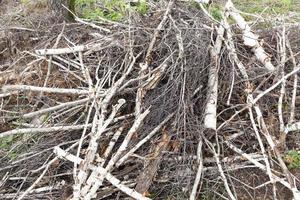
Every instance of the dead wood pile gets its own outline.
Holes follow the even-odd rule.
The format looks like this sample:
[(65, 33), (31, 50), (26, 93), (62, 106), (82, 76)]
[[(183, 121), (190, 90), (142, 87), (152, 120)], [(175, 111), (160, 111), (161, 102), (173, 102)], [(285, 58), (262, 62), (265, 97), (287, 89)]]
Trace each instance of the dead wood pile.
[[(10, 29), (10, 35), (1, 38), (1, 73), (0, 82), (2, 90), (0, 94), (1, 106), (0, 161), (0, 199), (125, 199), (129, 197), (136, 199), (202, 199), (207, 198), (248, 199), (260, 193), (277, 199), (300, 198), (298, 176), (290, 171), (284, 156), (286, 151), (299, 148), (295, 136), (300, 127), (298, 111), (298, 103), (299, 41), (296, 28), (290, 28), (283, 23), (278, 27), (259, 37), (229, 0), (225, 6), (221, 22), (215, 22), (202, 4), (198, 7), (185, 2), (164, 1), (152, 5), (150, 15), (141, 17), (133, 14), (123, 23), (107, 21), (94, 23), (78, 18), (71, 24), (59, 23), (40, 33), (27, 29)], [(260, 178), (251, 182), (254, 173)], [(6, 142), (10, 144), (9, 149), (5, 147)]]

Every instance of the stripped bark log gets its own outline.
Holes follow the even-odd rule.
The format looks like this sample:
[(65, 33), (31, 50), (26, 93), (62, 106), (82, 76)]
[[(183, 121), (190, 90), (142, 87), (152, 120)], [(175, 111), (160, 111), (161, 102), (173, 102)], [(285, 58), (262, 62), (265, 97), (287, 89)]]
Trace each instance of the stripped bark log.
[(147, 194), (148, 190), (150, 187), (158, 169), (160, 163), (163, 155), (163, 151), (165, 151), (170, 141), (170, 137), (168, 132), (166, 130), (162, 130), (162, 136), (161, 140), (155, 148), (153, 152), (154, 153), (150, 153), (151, 157), (147, 159), (146, 163), (147, 163), (145, 167), (139, 175), (136, 181), (136, 185), (135, 190), (140, 193), (143, 194)]
[(219, 52), (220, 54), (223, 39), (224, 31), (225, 30), (223, 26), (220, 26), (217, 30), (217, 36), (216, 41), (213, 47), (210, 48), (211, 62), (212, 63), (209, 69), (208, 89), (207, 96), (208, 101), (206, 105), (204, 121), (204, 128), (214, 130), (216, 130), (217, 119), (216, 116), (218, 92), (218, 81), (219, 59)]

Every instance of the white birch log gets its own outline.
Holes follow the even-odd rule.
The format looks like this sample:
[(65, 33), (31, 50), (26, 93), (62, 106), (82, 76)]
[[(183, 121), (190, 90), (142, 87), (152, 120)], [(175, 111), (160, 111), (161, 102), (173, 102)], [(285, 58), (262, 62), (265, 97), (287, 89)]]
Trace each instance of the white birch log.
[(58, 126), (43, 128), (42, 127), (38, 128), (32, 128), (16, 129), (0, 133), (0, 138), (1, 138), (12, 135), (21, 134), (25, 134), (46, 133), (63, 131), (67, 131), (80, 130), (85, 128), (86, 127), (90, 128), (91, 126), (91, 124), (86, 124), (88, 125), (78, 125), (62, 126)]
[(90, 44), (88, 45), (82, 45), (71, 47), (62, 48), (44, 49), (36, 50), (35, 53), (40, 56), (53, 55), (58, 55), (74, 53), (82, 52), (87, 51), (92, 49), (96, 49), (99, 48), (99, 44)]
[(47, 87), (42, 87), (27, 85), (5, 85), (1, 88), (4, 92), (9, 91), (17, 91), (15, 90), (24, 91), (42, 92), (49, 93), (67, 94), (82, 95), (86, 95), (91, 93), (88, 90), (76, 89), (55, 88)]
[(240, 29), (242, 30), (244, 43), (246, 46), (250, 47), (258, 60), (271, 72), (275, 70), (275, 68), (271, 62), (271, 60), (267, 53), (264, 50), (261, 45), (258, 41), (258, 36), (252, 32), (251, 28), (250, 27), (245, 20), (239, 13), (237, 9), (234, 6), (231, 0), (228, 0), (225, 6), (226, 10), (231, 17), (236, 21)]
[(210, 67), (209, 71), (208, 90), (207, 97), (208, 100), (205, 111), (204, 126), (207, 129), (217, 130), (216, 129), (217, 120), (216, 115), (217, 106), (218, 90), (218, 72), (219, 64), (218, 66), (219, 58), (218, 54), (219, 55), (221, 48), (223, 39), (224, 31), (225, 30), (223, 26), (220, 26), (217, 30), (217, 35), (218, 33), (214, 46), (211, 48), (210, 52), (211, 56), (211, 60), (213, 61), (212, 65)]
[[(291, 105), (291, 110), (290, 117), (288, 123), (290, 124), (294, 122), (295, 118), (296, 99), (297, 93), (298, 80), (298, 76), (296, 73), (294, 76), (293, 89)], [(294, 54), (290, 45), (289, 39), (288, 41), (287, 39), (286, 44), (289, 50), (291, 57), (292, 62), (295, 70), (295, 68), (297, 68), (296, 58), (295, 60)]]
[(290, 132), (297, 131), (299, 131), (300, 129), (300, 122), (297, 122), (290, 124), (286, 126), (284, 131), (286, 134)]

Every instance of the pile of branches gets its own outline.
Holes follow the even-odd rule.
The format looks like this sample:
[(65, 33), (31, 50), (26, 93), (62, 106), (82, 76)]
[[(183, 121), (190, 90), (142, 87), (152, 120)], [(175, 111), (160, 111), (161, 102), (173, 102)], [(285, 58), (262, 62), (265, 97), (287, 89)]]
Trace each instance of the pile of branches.
[[(300, 129), (296, 107), (298, 83), (297, 78), (299, 57), (293, 44), (294, 32), (283, 24), (266, 37), (266, 45), (261, 41), (230, 1), (225, 4), (221, 22), (215, 21), (202, 4), (196, 6), (183, 2), (170, 1), (153, 4), (149, 16), (140, 17), (132, 13), (125, 23), (108, 21), (94, 23), (75, 17), (76, 24), (59, 24), (53, 27), (50, 35), (34, 43), (33, 49), (19, 53), (14, 62), (1, 67), (2, 78), (1, 109), (1, 128), (0, 139), (13, 141), (8, 151), (1, 152), (0, 175), (0, 199), (7, 199), (125, 199), (129, 197), (136, 199), (183, 199), (214, 198), (237, 199), (254, 197), (258, 190), (271, 197), (282, 198), (280, 191), (284, 190), (290, 198), (300, 199), (297, 177), (291, 173), (284, 158), (284, 152), (296, 146), (288, 145), (289, 136)], [(247, 174), (250, 169), (260, 177), (254, 186)]]

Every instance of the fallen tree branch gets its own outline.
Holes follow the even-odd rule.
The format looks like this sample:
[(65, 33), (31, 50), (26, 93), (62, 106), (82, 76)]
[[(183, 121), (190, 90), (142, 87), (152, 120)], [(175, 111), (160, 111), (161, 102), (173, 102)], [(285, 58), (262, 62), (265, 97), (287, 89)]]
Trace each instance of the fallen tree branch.
[(43, 109), (33, 112), (24, 114), (22, 117), (22, 118), (26, 119), (34, 117), (38, 115), (41, 115), (46, 113), (55, 111), (61, 109), (70, 107), (78, 105), (83, 104), (89, 101), (92, 98), (85, 98), (83, 99), (70, 102), (62, 103), (58, 105), (48, 108)]
[[(90, 165), (90, 169), (94, 171), (97, 171), (98, 174), (105, 175), (105, 177), (112, 185), (116, 187), (123, 192), (133, 198), (139, 200), (150, 200), (149, 198), (145, 197), (141, 194), (130, 188), (121, 183), (121, 181), (109, 173), (103, 168), (98, 166)], [(54, 153), (59, 156), (59, 157), (64, 158), (79, 165), (83, 162), (83, 160), (63, 150), (59, 147), (57, 147), (54, 149)]]
[(197, 191), (199, 191), (202, 189), (200, 188), (199, 189), (198, 188), (201, 178), (203, 171), (203, 163), (202, 148), (203, 142), (201, 137), (200, 140), (198, 144), (197, 155), (197, 161), (198, 167), (195, 180), (194, 183), (191, 194), (190, 195), (189, 200), (194, 200), (196, 199)]
[[(112, 169), (115, 164), (126, 149), (132, 137), (136, 132), (142, 123), (145, 117), (149, 114), (150, 110), (148, 108), (147, 110), (139, 115), (130, 129), (127, 134), (121, 145), (117, 151), (111, 159), (105, 168), (105, 171), (108, 172)], [(105, 173), (101, 174), (99, 174), (100, 176), (96, 173), (92, 173), (89, 178), (87, 182), (88, 183), (83, 190), (82, 189), (81, 195), (85, 197), (85, 199), (90, 199), (94, 197), (98, 188), (102, 185), (104, 177), (105, 177)], [(98, 180), (95, 182), (93, 181)], [(91, 189), (87, 189), (90, 188), (91, 186)], [(97, 177), (97, 179), (94, 178)]]
[(90, 50), (95, 48), (99, 48), (99, 44), (89, 44), (87, 45), (81, 45), (72, 47), (60, 48), (48, 49), (44, 49), (36, 50), (35, 53), (40, 56), (53, 55), (57, 55), (68, 54), (82, 52)]
[(130, 151), (120, 158), (120, 159), (116, 164), (117, 168), (118, 167), (122, 164), (138, 149), (144, 144), (152, 138), (166, 123), (172, 118), (174, 114), (171, 114), (164, 120), (155, 128), (144, 138), (133, 147)]
[(8, 136), (19, 134), (28, 134), (45, 133), (55, 132), (64, 131), (71, 131), (84, 129), (86, 127), (90, 128), (92, 124), (88, 124), (86, 125), (78, 125), (60, 126), (49, 127), (43, 128), (44, 127), (36, 128), (32, 128), (16, 129), (0, 133), (0, 138), (2, 138)]
[(244, 44), (252, 49), (256, 57), (266, 68), (268, 70), (271, 72), (275, 70), (275, 68), (271, 62), (270, 58), (264, 50), (261, 45), (258, 41), (258, 36), (252, 32), (251, 28), (250, 27), (245, 20), (239, 13), (237, 9), (234, 6), (231, 0), (228, 0), (225, 6), (226, 10), (231, 17), (236, 21), (239, 27), (243, 32), (243, 36)]
[(142, 171), (138, 176), (136, 181), (136, 185), (135, 190), (140, 193), (143, 194), (147, 194), (148, 190), (150, 187), (156, 174), (163, 155), (163, 151), (165, 151), (170, 141), (170, 137), (169, 133), (165, 130), (162, 130), (162, 137), (152, 153), (150, 153), (151, 157), (147, 159), (145, 168)]
[(91, 94), (91, 92), (87, 90), (75, 89), (56, 88), (46, 87), (42, 87), (26, 85), (5, 85), (2, 87), (2, 91), (6, 92), (9, 91), (14, 91), (18, 90), (25, 91), (42, 92), (49, 93), (68, 94), (81, 95), (86, 95)]
[(217, 107), (218, 89), (218, 81), (219, 59), (219, 53), (220, 53), (223, 40), (224, 30), (225, 32), (224, 26), (220, 25), (217, 30), (217, 37), (214, 46), (210, 48), (211, 62), (212, 60), (211, 65), (209, 69), (208, 90), (207, 95), (207, 102), (204, 117), (205, 115), (204, 122), (204, 128), (209, 129), (216, 130), (217, 118), (216, 111)]
[(285, 127), (285, 131), (284, 129), (285, 134), (290, 133), (288, 132), (299, 131), (300, 129), (300, 122), (294, 122), (296, 123), (289, 124)]

